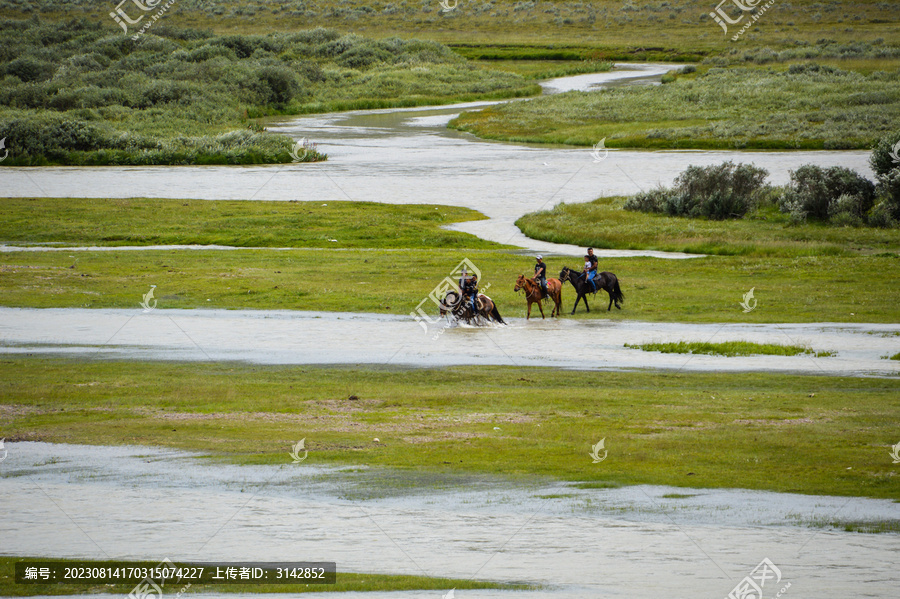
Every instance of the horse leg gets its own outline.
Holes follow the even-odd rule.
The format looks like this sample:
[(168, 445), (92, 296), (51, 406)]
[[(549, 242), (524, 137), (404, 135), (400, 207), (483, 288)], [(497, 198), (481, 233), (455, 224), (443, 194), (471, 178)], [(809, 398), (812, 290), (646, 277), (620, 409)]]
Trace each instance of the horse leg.
[(529, 301), (527, 307), (527, 315), (526, 320), (530, 319), (530, 314), (532, 306), (532, 302)]
[(576, 300), (575, 307), (573, 307), (572, 315), (573, 314), (574, 316), (575, 311), (576, 311), (578, 303), (583, 300), (585, 306), (588, 312), (590, 311), (589, 308), (587, 298), (585, 294), (581, 293), (580, 292)]
[(610, 291), (609, 293), (610, 299), (608, 307), (608, 311), (610, 311), (613, 303), (613, 295)]

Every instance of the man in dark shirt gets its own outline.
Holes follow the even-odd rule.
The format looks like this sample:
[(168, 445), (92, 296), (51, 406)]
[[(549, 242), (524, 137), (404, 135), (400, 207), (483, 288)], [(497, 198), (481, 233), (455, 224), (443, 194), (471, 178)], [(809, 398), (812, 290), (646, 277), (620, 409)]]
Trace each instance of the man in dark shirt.
[(596, 275), (598, 267), (598, 258), (594, 254), (593, 248), (587, 248), (586, 262), (590, 262), (590, 265), (585, 267), (585, 280), (591, 283), (596, 288), (593, 282), (593, 280)]
[(459, 283), (461, 292), (464, 298), (471, 298), (471, 305), (473, 314), (477, 314), (476, 299), (478, 293), (477, 282), (477, 277), (474, 273), (470, 276), (467, 275), (466, 268), (463, 266), (462, 274)]
[(541, 255), (536, 255), (536, 263), (534, 267), (534, 274), (541, 286), (542, 292), (542, 297), (546, 297), (548, 295), (546, 278), (547, 266), (543, 261)]

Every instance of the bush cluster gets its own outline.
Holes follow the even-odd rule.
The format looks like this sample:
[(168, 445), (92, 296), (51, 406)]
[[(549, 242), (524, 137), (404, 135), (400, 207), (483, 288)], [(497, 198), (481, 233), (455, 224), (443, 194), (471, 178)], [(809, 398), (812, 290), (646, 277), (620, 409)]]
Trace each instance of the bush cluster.
[[(329, 103), (363, 99), (391, 101), (409, 97), (450, 97), (472, 93), (514, 95), (529, 85), (518, 75), (473, 68), (448, 48), (435, 42), (397, 39), (374, 40), (324, 29), (262, 35), (220, 35), (159, 24), (136, 40), (118, 29), (111, 33), (111, 24), (80, 19), (50, 23), (34, 18), (24, 21), (0, 20), (0, 103), (0, 138), (5, 137), (10, 156), (3, 165), (61, 163), (106, 159), (127, 162), (130, 152), (136, 165), (151, 160), (209, 160), (205, 153), (220, 151), (225, 162), (259, 159), (289, 161), (290, 139), (261, 130), (249, 141), (236, 133), (247, 128), (249, 117), (278, 113), (300, 113), (307, 106), (329, 108)], [(243, 140), (232, 150), (220, 145), (228, 140)], [(230, 130), (232, 137), (220, 138)], [(80, 155), (93, 152), (93, 158)]]
[(743, 217), (747, 212), (755, 208), (764, 189), (764, 184), (768, 171), (752, 165), (738, 164), (729, 161), (721, 164), (704, 167), (690, 166), (677, 177), (673, 188), (660, 188), (639, 194), (628, 199), (625, 204), (626, 209), (661, 213), (673, 216), (702, 217), (715, 220)]
[(877, 184), (849, 169), (837, 166), (825, 168), (809, 164), (790, 172), (790, 183), (781, 189), (765, 185), (766, 171), (757, 167), (729, 162), (705, 167), (690, 166), (677, 177), (672, 188), (661, 187), (629, 197), (623, 206), (630, 210), (660, 213), (669, 215), (712, 219), (741, 218), (764, 204), (773, 203), (789, 216), (792, 223), (815, 221), (840, 226), (896, 227), (900, 222), (900, 132), (883, 138), (875, 146), (870, 157), (870, 164), (877, 177)]

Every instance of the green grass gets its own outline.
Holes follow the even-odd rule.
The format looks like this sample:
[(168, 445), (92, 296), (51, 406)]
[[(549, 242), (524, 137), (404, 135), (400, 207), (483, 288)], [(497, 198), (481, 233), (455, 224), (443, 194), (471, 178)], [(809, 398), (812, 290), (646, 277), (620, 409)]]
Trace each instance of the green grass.
[(834, 520), (830, 521), (813, 521), (808, 525), (817, 528), (827, 528), (852, 532), (869, 534), (892, 533), (900, 533), (900, 520), (872, 520), (868, 521), (854, 520), (849, 521), (839, 520)]
[[(30, 252), (0, 253), (0, 305), (11, 307), (60, 308), (136, 308), (152, 284), (161, 309), (278, 309), (410, 314), (464, 257), (471, 260), (481, 269), (483, 286), (498, 305), (503, 317), (525, 317), (526, 301), (512, 290), (517, 276), (530, 271), (534, 260), (504, 251), (464, 250), (437, 253), (434, 249), (325, 251), (313, 249), (280, 250), (95, 252)], [(596, 310), (607, 302), (605, 294), (589, 299), (595, 310), (563, 318), (709, 323), (714, 322), (864, 322), (897, 323), (900, 317), (894, 282), (900, 278), (900, 258), (869, 257), (780, 259), (715, 257), (678, 261), (643, 258), (601, 260), (601, 268), (618, 274), (626, 299), (622, 310)], [(754, 287), (758, 307), (748, 315), (741, 311), (742, 295)], [(565, 265), (577, 267), (578, 259), (547, 258), (552, 274)], [(563, 287), (563, 306), (566, 311), (574, 304), (574, 293), (568, 284)]]
[[(281, 250), (94, 252), (0, 252), (0, 305), (11, 307), (62, 308), (137, 308), (142, 296), (153, 284), (160, 309), (279, 309), (365, 312), (408, 315), (466, 257), (483, 271), (482, 282), (504, 317), (525, 317), (526, 301), (512, 290), (517, 276), (530, 271), (534, 260), (504, 251), (464, 250), (437, 253), (432, 249), (323, 251), (314, 249)], [(589, 300), (595, 309), (588, 314), (581, 310), (573, 317), (564, 312), (564, 318), (708, 323), (713, 322), (870, 322), (893, 323), (900, 321), (895, 281), (900, 279), (899, 257), (864, 257), (807, 257), (794, 259), (713, 257), (679, 261), (644, 258), (601, 260), (601, 269), (617, 273), (626, 298), (623, 309), (610, 312), (596, 309), (607, 302), (605, 293)], [(739, 302), (751, 287), (759, 306), (749, 314), (743, 313)], [(578, 259), (547, 258), (552, 275), (565, 265), (576, 267)], [(567, 283), (563, 288), (563, 307), (568, 310), (574, 302), (573, 290)]]
[(773, 344), (764, 344), (735, 341), (718, 343), (690, 342), (683, 341), (666, 343), (624, 344), (628, 348), (665, 353), (674, 353), (719, 355), (729, 357), (756, 355), (773, 355), (792, 356), (804, 354), (810, 354), (816, 357), (826, 357), (835, 356), (834, 352), (822, 351), (817, 352), (808, 347)]
[[(324, 26), (376, 37), (424, 37), (441, 41), (507, 50), (511, 45), (525, 46), (522, 55), (559, 47), (559, 51), (577, 52), (580, 47), (594, 48), (614, 56), (635, 54), (652, 56), (727, 50), (765, 45), (784, 46), (798, 42), (813, 43), (823, 38), (852, 42), (882, 38), (888, 43), (900, 41), (897, 12), (893, 4), (876, 0), (824, 3), (805, 2), (773, 7), (735, 44), (707, 15), (717, 4), (699, 6), (693, 0), (656, 0), (640, 3), (600, 0), (587, 4), (572, 0), (544, 3), (515, 0), (496, 0), (490, 3), (460, 2), (455, 10), (444, 14), (438, 2), (419, 3), (390, 0), (325, 0), (312, 4), (296, 0), (274, 3), (263, 0), (207, 0), (199, 4), (175, 4), (151, 30), (170, 26), (208, 28), (221, 33), (265, 33), (271, 31), (287, 31)], [(41, 16), (66, 19), (79, 14), (107, 22), (111, 32), (116, 27), (107, 14), (112, 8), (87, 0), (47, 0), (39, 6)], [(0, 5), (0, 17), (31, 16), (37, 9), (7, 1)]]
[[(482, 284), (505, 316), (524, 317), (526, 302), (512, 291), (517, 275), (532, 271), (533, 258), (514, 253), (467, 234), (440, 229), (440, 225), (481, 217), (478, 212), (454, 207), (421, 205), (400, 206), (338, 202), (214, 202), (184, 200), (0, 199), (0, 242), (11, 244), (47, 243), (71, 245), (216, 244), (281, 247), (286, 249), (198, 251), (170, 250), (79, 252), (0, 252), (0, 305), (15, 307), (137, 308), (143, 294), (154, 284), (160, 309), (210, 308), (239, 309), (288, 309), (409, 314), (464, 257), (473, 261), (483, 271)], [(900, 277), (900, 253), (877, 251), (896, 247), (897, 231), (865, 230), (859, 231), (808, 225), (791, 229), (792, 234), (811, 238), (808, 250), (799, 241), (775, 255), (719, 256), (681, 260), (642, 258), (601, 259), (601, 267), (618, 275), (627, 300), (622, 311), (578, 312), (574, 318), (601, 318), (688, 322), (899, 322), (900, 314), (894, 282)], [(623, 225), (608, 226), (608, 214), (627, 219), (626, 235), (638, 235), (648, 221), (666, 222), (666, 217), (607, 208), (601, 200), (588, 206), (601, 206), (596, 227), (556, 225), (562, 230), (599, 230), (610, 236)], [(761, 245), (779, 228), (753, 219), (709, 226), (740, 226), (747, 236), (757, 227)], [(694, 226), (703, 231), (704, 222), (670, 219), (659, 231), (674, 235)], [(577, 267), (578, 258), (547, 257), (550, 273), (555, 276), (563, 266)], [(742, 295), (753, 287), (760, 307), (745, 315), (740, 306)], [(644, 242), (638, 246), (659, 249), (686, 249), (681, 244)], [(570, 285), (563, 286), (564, 309), (575, 301)], [(740, 235), (724, 231), (716, 234), (740, 244)], [(556, 240), (583, 244), (594, 241), (564, 237)], [(817, 246), (816, 234), (832, 245)], [(616, 239), (615, 247), (632, 247)]]
[[(248, 365), (239, 363), (157, 363), (76, 360), (5, 356), (0, 377), (3, 431), (8, 442), (23, 440), (87, 444), (160, 446), (196, 451), (240, 464), (290, 464), (289, 448), (303, 437), (310, 454), (303, 465), (357, 465), (401, 470), (398, 484), (419, 472), (430, 478), (457, 474), (571, 481), (601, 488), (618, 485), (655, 484), (697, 488), (745, 488), (787, 492), (897, 498), (900, 488), (888, 451), (900, 412), (900, 380), (750, 373), (584, 372), (512, 367), (459, 367), (423, 369)], [(606, 438), (608, 459), (593, 465), (588, 453), (599, 438)]]
[(449, 206), (421, 205), (396, 205), (366, 202), (275, 202), (148, 199), (102, 199), (0, 198), (0, 242), (13, 245), (17, 243), (114, 246), (119, 245), (166, 245), (189, 244), (250, 247), (383, 248), (498, 248), (503, 246), (463, 233), (445, 230), (440, 227), (457, 222), (484, 219), (483, 215), (473, 210)]
[(611, 88), (602, 92), (571, 92), (489, 107), (459, 115), (449, 126), (484, 138), (510, 141), (591, 146), (603, 138), (608, 148), (849, 149), (867, 149), (883, 136), (893, 132), (900, 117), (900, 70), (897, 59), (886, 60), (884, 71), (869, 74), (799, 65), (771, 67), (700, 68), (695, 74), (678, 76), (673, 82), (660, 86), (638, 86)]
[(567, 243), (604, 249), (646, 249), (731, 256), (777, 256), (798, 258), (802, 256), (844, 256), (900, 252), (900, 230), (859, 227), (840, 227), (819, 223), (791, 224), (789, 216), (770, 205), (763, 206), (742, 219), (716, 221), (645, 213), (623, 209), (625, 197), (605, 197), (587, 203), (571, 204), (561, 203), (549, 210), (526, 214), (515, 223), (528, 237), (558, 243)]
[(898, 353), (891, 356), (884, 356), (885, 359), (896, 360), (900, 360), (900, 352), (898, 352)]
[[(425, 591), (446, 591), (452, 588), (461, 589), (491, 589), (524, 591), (538, 588), (532, 585), (508, 584), (473, 580), (404, 575), (371, 574), (338, 572), (335, 584), (296, 585), (280, 584), (258, 585), (194, 584), (184, 590), (184, 583), (168, 583), (167, 593), (182, 588), (184, 595), (203, 592), (210, 593), (321, 593)], [(44, 595), (116, 594), (127, 596), (134, 588), (136, 584), (15, 584), (15, 563), (23, 561), (48, 561), (72, 563), (86, 566), (101, 566), (106, 565), (155, 567), (159, 562), (84, 560), (75, 560), (0, 556), (0, 595), (7, 597), (22, 597)]]

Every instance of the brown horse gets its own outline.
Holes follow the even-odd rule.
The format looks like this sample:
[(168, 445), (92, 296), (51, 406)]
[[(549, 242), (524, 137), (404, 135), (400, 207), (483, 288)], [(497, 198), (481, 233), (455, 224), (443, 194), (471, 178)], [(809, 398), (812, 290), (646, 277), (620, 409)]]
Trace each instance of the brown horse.
[[(542, 292), (540, 284), (533, 278), (525, 278), (523, 274), (518, 276), (514, 290), (516, 292), (523, 288), (528, 303), (526, 319), (530, 319), (530, 314), (533, 303), (537, 303), (543, 319), (545, 317), (542, 306), (542, 300), (548, 298), (542, 298)], [(547, 285), (548, 297), (553, 300), (555, 306), (551, 313), (551, 317), (558, 317), (560, 313), (562, 300), (561, 295), (562, 284), (559, 279), (547, 279)]]

